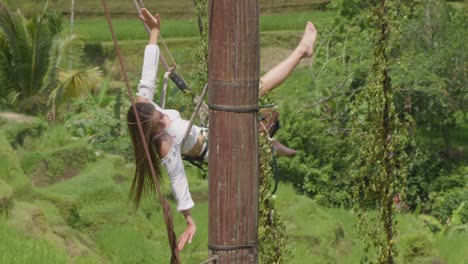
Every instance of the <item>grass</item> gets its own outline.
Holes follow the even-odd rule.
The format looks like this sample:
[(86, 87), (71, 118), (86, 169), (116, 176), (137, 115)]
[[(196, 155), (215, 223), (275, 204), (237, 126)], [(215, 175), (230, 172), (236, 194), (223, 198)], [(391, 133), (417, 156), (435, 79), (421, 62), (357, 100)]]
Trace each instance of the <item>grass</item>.
[(356, 241), (356, 234), (355, 227), (356, 219), (354, 215), (347, 211), (336, 209), (324, 209), (317, 205), (305, 196), (298, 196), (291, 186), (280, 185), (277, 195), (277, 205), (286, 223), (288, 232), (291, 236), (292, 243), (294, 243), (295, 255), (290, 263), (357, 263), (353, 260), (359, 260), (363, 253), (362, 249), (359, 248), (359, 241)]
[(107, 225), (100, 229), (96, 235), (96, 240), (103, 253), (109, 257), (112, 263), (155, 263), (162, 259), (161, 252), (154, 249), (160, 246), (157, 242), (146, 239), (143, 233), (127, 226), (113, 225)]
[(331, 11), (322, 11), (311, 10), (303, 12), (293, 12), (285, 14), (269, 14), (260, 16), (260, 32), (271, 31), (289, 31), (304, 30), (305, 25), (307, 21), (312, 21), (318, 30), (322, 27), (332, 22), (335, 13)]
[[(156, 260), (169, 258), (168, 250), (160, 250), (167, 246), (165, 230), (159, 207), (154, 199), (146, 199), (141, 206), (139, 213), (134, 214), (127, 199), (132, 170), (126, 166), (121, 158), (116, 156), (107, 156), (97, 160), (96, 163), (90, 163), (81, 171), (79, 176), (47, 187), (39, 188), (35, 190), (41, 198), (57, 203), (62, 207), (70, 202), (61, 203), (60, 200), (69, 201), (76, 206), (77, 214), (73, 217), (69, 214), (72, 207), (64, 208), (58, 210), (53, 208), (49, 201), (41, 202), (44, 207), (48, 208), (46, 212), (48, 223), (60, 225), (64, 222), (84, 232), (92, 235), (103, 255), (113, 263), (150, 263)], [(207, 242), (205, 238), (205, 244), (190, 245), (187, 249), (189, 260), (203, 260), (207, 255), (205, 250)], [(206, 181), (196, 179), (191, 181), (194, 194), (198, 190), (206, 192)], [(182, 233), (184, 224), (180, 215), (176, 214), (174, 218), (178, 234)], [(167, 179), (163, 189), (166, 196), (170, 193)], [(145, 252), (160, 252), (154, 255), (142, 254)], [(116, 239), (125, 235), (126, 240)], [(174, 202), (171, 198), (172, 208), (175, 208)], [(81, 189), (76, 186), (87, 186)], [(199, 215), (195, 214), (198, 218), (204, 218)], [(145, 247), (139, 247), (142, 242)], [(119, 177), (119, 184), (115, 181)], [(121, 225), (121, 228), (114, 228)]]
[(13, 197), (18, 197), (25, 196), (29, 195), (31, 187), (31, 182), (29, 178), (25, 175), (20, 165), (20, 162), (15, 152), (6, 139), (3, 131), (0, 131), (0, 178), (6, 183), (13, 188)]
[(466, 234), (451, 234), (446, 236), (439, 238), (435, 240), (434, 244), (438, 251), (437, 253), (442, 257), (440, 258), (447, 260), (447, 263), (466, 263), (468, 260), (467, 244), (468, 238)]
[[(96, 18), (88, 18), (76, 20), (74, 27), (74, 32), (94, 42), (107, 41), (112, 41), (111, 34), (106, 20), (102, 17)], [(129, 40), (146, 40), (148, 37), (141, 22), (136, 18), (116, 18), (112, 20), (112, 22), (118, 41)], [(163, 21), (162, 37), (167, 38), (196, 37), (198, 33), (198, 27), (195, 22), (189, 19), (175, 19)]]
[(65, 252), (58, 249), (43, 239), (35, 239), (23, 234), (12, 228), (0, 219), (0, 253), (0, 263), (18, 264), (35, 263), (48, 263), (53, 264), (58, 263), (62, 264), (67, 262), (67, 256)]
[[(364, 254), (363, 245), (356, 228), (358, 218), (352, 211), (335, 208), (324, 208), (317, 205), (305, 196), (297, 195), (290, 185), (280, 185), (277, 195), (277, 206), (287, 226), (287, 230), (291, 237), (291, 242), (295, 251), (295, 256), (289, 263), (359, 263), (361, 258)], [(397, 233), (396, 240), (398, 252), (397, 263), (465, 263), (468, 259), (468, 253), (464, 249), (468, 247), (468, 236), (464, 234), (450, 234), (443, 236), (433, 235), (429, 230), (414, 214), (399, 214), (397, 218)]]
[[(321, 11), (312, 10), (305, 12), (293, 12), (286, 14), (269, 14), (260, 16), (260, 32), (271, 31), (292, 31), (303, 30), (307, 21), (312, 20), (318, 28), (331, 22), (333, 18), (333, 12), (327, 11)], [(75, 21), (74, 32), (94, 42), (108, 42), (112, 41), (108, 24), (104, 17), (94, 17), (92, 18), (80, 18)], [(162, 31), (161, 33), (164, 38), (190, 38), (199, 36), (198, 27), (196, 20), (192, 18), (169, 18), (162, 21)], [(142, 25), (142, 22), (136, 18), (113, 18), (112, 23), (119, 41), (133, 40), (147, 40), (147, 35)], [(69, 23), (67, 22), (65, 30), (69, 30)]]
[[(158, 1), (143, 1), (146, 7), (150, 10), (158, 12), (165, 17), (194, 17), (194, 5), (192, 0), (160, 0)], [(259, 6), (262, 12), (289, 12), (303, 8), (314, 8), (319, 7), (331, 0), (259, 0)], [(75, 2), (75, 11), (77, 16), (92, 16), (103, 15), (103, 9), (101, 1), (89, 0), (81, 0)], [(34, 1), (26, 0), (5, 0), (6, 4), (13, 9), (20, 8), (24, 13), (29, 14), (35, 13), (42, 9), (46, 0), (38, 0)], [(133, 16), (135, 12), (132, 2), (127, 0), (108, 0), (107, 4), (110, 11), (114, 16)], [(49, 7), (67, 15), (70, 13), (71, 3), (69, 0), (49, 0)]]

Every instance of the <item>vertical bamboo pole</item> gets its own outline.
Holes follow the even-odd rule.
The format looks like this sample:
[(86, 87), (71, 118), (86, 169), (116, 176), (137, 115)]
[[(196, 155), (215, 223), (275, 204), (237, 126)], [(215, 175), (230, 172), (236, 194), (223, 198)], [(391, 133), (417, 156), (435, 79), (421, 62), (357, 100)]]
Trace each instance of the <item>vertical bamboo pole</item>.
[(259, 73), (259, 27), (258, 0), (210, 0), (209, 55), (209, 102), (210, 110), (209, 143), (209, 248), (211, 256), (218, 255), (218, 263), (257, 263), (258, 189), (258, 174), (259, 170), (257, 120)]

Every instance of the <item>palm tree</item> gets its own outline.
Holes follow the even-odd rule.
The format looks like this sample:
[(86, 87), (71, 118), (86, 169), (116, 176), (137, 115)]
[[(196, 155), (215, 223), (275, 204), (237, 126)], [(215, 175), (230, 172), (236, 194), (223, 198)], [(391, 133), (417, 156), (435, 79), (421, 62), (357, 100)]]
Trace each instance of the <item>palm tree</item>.
[[(52, 95), (52, 91), (65, 88), (82, 89), (60, 83), (59, 75), (61, 71), (60, 66), (63, 55), (67, 52), (69, 47), (81, 41), (80, 37), (72, 34), (68, 35), (62, 33), (62, 21), (59, 14), (47, 11), (47, 3), (41, 12), (28, 19), (19, 12), (14, 16), (4, 4), (0, 3), (0, 98), (9, 98), (0, 102), (4, 105), (6, 100), (18, 101), (22, 104), (13, 104), (22, 111), (31, 112), (38, 105), (46, 106), (48, 96), (52, 99), (48, 101), (55, 105), (56, 95)], [(89, 70), (73, 71), (67, 73), (79, 74), (79, 80), (88, 77), (92, 79), (85, 82), (79, 82), (74, 84), (88, 84), (93, 83), (93, 78), (99, 75), (99, 71), (94, 68)], [(74, 95), (79, 94), (72, 92), (62, 94)]]
[(51, 30), (57, 26), (50, 23), (50, 28), (47, 18), (45, 14), (46, 8), (41, 13), (34, 15), (29, 21), (19, 13), (16, 19), (4, 5), (0, 4), (1, 11), (0, 16), (0, 27), (2, 31), (0, 37), (0, 56), (1, 64), (0, 79), (2, 87), (0, 90), (2, 93), (14, 91), (19, 92), (19, 99), (25, 99), (34, 95), (43, 87), (44, 80), (50, 60), (49, 52), (52, 45), (52, 41), (58, 32)]

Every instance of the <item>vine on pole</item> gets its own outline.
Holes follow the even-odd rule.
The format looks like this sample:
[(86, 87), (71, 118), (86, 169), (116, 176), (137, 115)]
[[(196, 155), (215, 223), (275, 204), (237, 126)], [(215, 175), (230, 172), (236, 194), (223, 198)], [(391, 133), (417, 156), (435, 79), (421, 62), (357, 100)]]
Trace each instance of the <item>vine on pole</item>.
[(276, 196), (271, 193), (271, 183), (273, 180), (273, 172), (271, 162), (273, 158), (272, 154), (271, 145), (266, 138), (259, 134), (260, 170), (259, 197), (259, 228), (258, 232), (259, 240), (259, 258), (261, 263), (286, 263), (292, 253), (290, 245), (290, 238), (287, 234), (285, 225), (280, 214), (275, 205)]

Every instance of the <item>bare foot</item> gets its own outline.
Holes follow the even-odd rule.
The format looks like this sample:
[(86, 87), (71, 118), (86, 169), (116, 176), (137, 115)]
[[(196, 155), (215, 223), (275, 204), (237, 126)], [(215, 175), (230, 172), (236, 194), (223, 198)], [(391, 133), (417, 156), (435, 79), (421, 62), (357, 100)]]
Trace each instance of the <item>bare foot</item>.
[(301, 41), (298, 46), (297, 49), (302, 55), (303, 58), (308, 58), (312, 56), (313, 54), (314, 45), (317, 37), (317, 32), (314, 25), (309, 20), (306, 25), (305, 31)]

